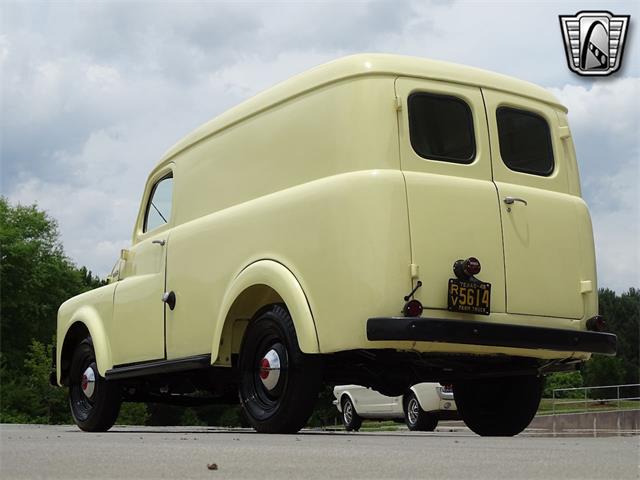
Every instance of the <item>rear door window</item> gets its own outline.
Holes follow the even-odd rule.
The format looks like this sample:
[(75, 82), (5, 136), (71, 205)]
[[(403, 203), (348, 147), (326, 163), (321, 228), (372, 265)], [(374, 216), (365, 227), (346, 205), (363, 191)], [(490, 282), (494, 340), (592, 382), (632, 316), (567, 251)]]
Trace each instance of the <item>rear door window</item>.
[(509, 169), (520, 172), (544, 176), (550, 175), (554, 169), (554, 162), (550, 131), (547, 121), (541, 116), (532, 112), (506, 107), (499, 107), (496, 114), (501, 159)]
[(468, 164), (473, 162), (475, 155), (474, 127), (470, 108), (464, 100), (456, 97), (426, 93), (412, 93), (408, 99), (410, 140), (414, 151), (423, 158), (457, 163)]

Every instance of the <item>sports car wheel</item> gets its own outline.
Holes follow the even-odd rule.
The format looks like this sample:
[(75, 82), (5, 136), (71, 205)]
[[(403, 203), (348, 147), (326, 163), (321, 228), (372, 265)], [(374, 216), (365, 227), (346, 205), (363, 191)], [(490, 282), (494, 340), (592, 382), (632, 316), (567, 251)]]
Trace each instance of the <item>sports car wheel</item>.
[(438, 424), (438, 420), (434, 415), (430, 414), (422, 409), (418, 400), (414, 392), (410, 391), (404, 396), (405, 422), (410, 431), (434, 431)]
[(362, 419), (357, 413), (353, 404), (352, 400), (346, 395), (344, 395), (341, 401), (342, 413), (342, 420), (346, 431), (358, 431), (362, 424)]

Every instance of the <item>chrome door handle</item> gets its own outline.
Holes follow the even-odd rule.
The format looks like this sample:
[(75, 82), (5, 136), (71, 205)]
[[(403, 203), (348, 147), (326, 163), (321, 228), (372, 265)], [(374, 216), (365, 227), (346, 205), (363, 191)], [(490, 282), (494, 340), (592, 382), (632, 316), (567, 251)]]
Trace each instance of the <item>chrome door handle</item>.
[(526, 206), (528, 205), (527, 201), (521, 198), (508, 196), (503, 199), (505, 204), (510, 205), (514, 204), (516, 202), (520, 202), (524, 204)]
[(169, 292), (165, 292), (162, 296), (162, 302), (163, 302), (169, 306), (170, 310), (174, 310), (176, 303), (176, 297), (175, 292), (171, 291)]
[(153, 244), (157, 244), (161, 246), (164, 246), (166, 242), (164, 239), (160, 239), (162, 240), (153, 240), (152, 242)]

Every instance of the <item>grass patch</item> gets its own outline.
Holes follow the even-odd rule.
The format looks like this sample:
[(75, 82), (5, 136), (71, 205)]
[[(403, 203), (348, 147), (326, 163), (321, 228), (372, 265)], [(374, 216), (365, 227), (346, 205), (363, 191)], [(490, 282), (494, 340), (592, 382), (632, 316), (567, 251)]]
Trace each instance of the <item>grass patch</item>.
[(392, 421), (379, 421), (365, 420), (361, 426), (360, 431), (395, 431), (400, 429), (404, 427), (404, 423), (399, 423)]
[[(640, 402), (631, 400), (621, 400), (619, 403), (617, 400), (599, 401), (592, 401), (589, 398), (585, 404), (584, 399), (556, 399), (555, 413), (575, 413), (599, 411), (622, 410), (634, 410), (640, 408)], [(538, 411), (539, 415), (553, 414), (553, 399), (547, 398), (542, 398)]]

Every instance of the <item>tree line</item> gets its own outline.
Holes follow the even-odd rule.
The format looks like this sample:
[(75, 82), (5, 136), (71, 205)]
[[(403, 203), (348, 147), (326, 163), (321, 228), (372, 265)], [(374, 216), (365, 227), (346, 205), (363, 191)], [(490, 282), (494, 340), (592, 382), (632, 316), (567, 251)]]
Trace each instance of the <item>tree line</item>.
[[(66, 389), (51, 387), (48, 382), (51, 365), (51, 355), (55, 339), (57, 308), (68, 298), (106, 283), (85, 267), (78, 267), (65, 255), (56, 221), (36, 206), (13, 205), (6, 198), (0, 197), (0, 423), (71, 423)], [(620, 295), (609, 289), (599, 290), (600, 314), (607, 318), (609, 331), (618, 335), (618, 357), (593, 356), (580, 371), (550, 375), (545, 392), (548, 396), (553, 388), (638, 383), (640, 378), (639, 334), (640, 330), (640, 289), (631, 288)], [(148, 425), (207, 425), (238, 426), (241, 422), (238, 405), (217, 405), (189, 408), (155, 404), (125, 404), (116, 423)], [(333, 424), (337, 415), (330, 387), (321, 392), (316, 409), (310, 420), (310, 426)]]

